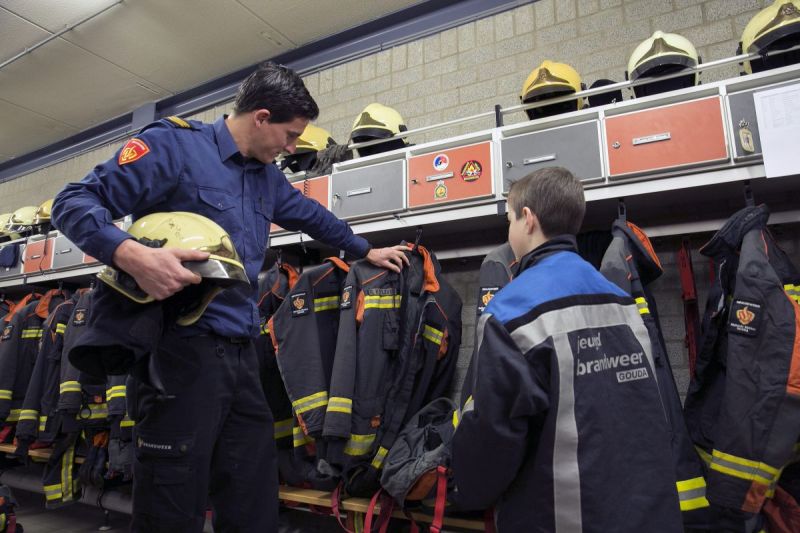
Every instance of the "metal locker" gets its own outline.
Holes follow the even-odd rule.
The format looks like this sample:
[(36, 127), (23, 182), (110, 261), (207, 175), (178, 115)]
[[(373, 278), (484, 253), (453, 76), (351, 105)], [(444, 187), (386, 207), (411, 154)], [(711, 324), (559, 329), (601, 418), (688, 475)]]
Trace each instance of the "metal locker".
[(26, 274), (32, 274), (50, 270), (52, 269), (53, 249), (55, 238), (48, 238), (43, 235), (29, 237), (23, 255), (23, 260), (22, 271)]
[(25, 247), (24, 241), (18, 241), (14, 242), (10, 242), (0, 245), (0, 250), (8, 246), (19, 246), (16, 263), (9, 267), (0, 267), (0, 279), (3, 279), (17, 277), (22, 275), (21, 264), (22, 266), (22, 259)]
[(405, 160), (395, 160), (344, 170), (335, 170), (331, 179), (331, 211), (340, 218), (346, 219), (397, 212), (403, 210), (405, 206), (404, 186), (405, 182)]
[(762, 156), (762, 150), (753, 93), (797, 83), (793, 81), (740, 92), (728, 94), (728, 112), (730, 117), (731, 133), (731, 143), (733, 147), (734, 160), (744, 160)]
[(729, 159), (722, 114), (720, 97), (711, 97), (698, 100), (670, 105), (605, 118), (606, 140), (610, 174), (611, 178), (704, 165)]
[(421, 207), (475, 199), (493, 195), (493, 179), (491, 159), (491, 141), (438, 151), (411, 157), (408, 162), (408, 170), (407, 187), (409, 208)]
[(554, 166), (560, 166), (569, 170), (582, 182), (600, 181), (603, 177), (603, 170), (600, 143), (599, 120), (592, 121), (549, 129), (506, 138), (500, 141), (501, 157), (503, 173), (503, 192), (508, 192), (512, 183), (537, 169)]
[[(329, 196), (330, 176), (326, 175), (297, 181), (291, 183), (292, 187), (298, 190), (306, 196), (316, 200), (325, 208), (330, 210), (329, 203)], [(274, 223), (271, 224), (270, 233), (279, 233), (288, 231)]]
[(82, 265), (83, 261), (83, 252), (64, 235), (58, 235), (54, 241), (52, 266), (54, 270), (63, 269)]

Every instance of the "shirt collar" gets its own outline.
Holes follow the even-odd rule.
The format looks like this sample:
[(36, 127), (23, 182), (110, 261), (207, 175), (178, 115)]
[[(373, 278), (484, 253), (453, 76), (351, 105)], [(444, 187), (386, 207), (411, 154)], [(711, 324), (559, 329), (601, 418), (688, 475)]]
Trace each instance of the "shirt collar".
[(224, 115), (214, 122), (214, 129), (221, 160), (224, 162), (226, 161), (235, 155), (238, 155), (238, 162), (242, 162), (243, 158), (225, 122), (228, 115)]

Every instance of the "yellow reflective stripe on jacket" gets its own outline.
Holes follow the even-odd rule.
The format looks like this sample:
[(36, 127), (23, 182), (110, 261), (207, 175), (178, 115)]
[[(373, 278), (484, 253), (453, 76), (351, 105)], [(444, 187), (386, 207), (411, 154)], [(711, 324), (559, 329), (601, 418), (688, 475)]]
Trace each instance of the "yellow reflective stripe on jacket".
[(634, 299), (638, 310), (640, 314), (649, 314), (649, 310), (647, 302), (645, 298), (643, 297), (638, 297)]
[(41, 328), (28, 328), (21, 331), (20, 338), (25, 339), (36, 339), (41, 338), (43, 331)]
[(784, 285), (784, 289), (791, 298), (800, 303), (800, 286), (792, 284)]
[(60, 484), (55, 484), (53, 485), (45, 485), (44, 489), (46, 500), (51, 500), (58, 499), (62, 497), (62, 490)]
[(10, 390), (0, 390), (0, 400), (11, 400), (13, 392)]
[(365, 309), (377, 308), (378, 309), (387, 309), (400, 308), (402, 296), (400, 295), (390, 295), (386, 296), (365, 296)]
[(682, 511), (689, 511), (710, 506), (706, 496), (706, 483), (703, 477), (698, 477), (687, 480), (675, 482), (679, 496), (680, 506)]
[(338, 309), (339, 307), (339, 296), (329, 296), (331, 297), (314, 298), (314, 311), (317, 312)]
[(106, 397), (108, 401), (115, 398), (125, 398), (126, 394), (126, 385), (118, 385), (110, 388), (106, 390)]
[(301, 447), (314, 442), (314, 439), (304, 433), (301, 427), (296, 426), (292, 428), (293, 442), (293, 446), (296, 448)]
[(376, 436), (375, 434), (362, 435), (352, 434), (346, 445), (344, 451), (345, 454), (353, 456), (360, 456), (369, 453)]
[(10, 415), (6, 418), (6, 422), (18, 422), (21, 410), (22, 409), (12, 409), (9, 414)]
[(296, 413), (301, 414), (310, 410), (327, 405), (328, 403), (328, 395), (327, 391), (321, 391), (301, 398), (292, 402), (292, 407)]
[(126, 414), (122, 419), (120, 422), (120, 427), (133, 427), (136, 423)]
[(60, 384), (60, 393), (62, 394), (68, 392), (81, 392), (81, 387), (79, 381), (65, 381)]
[(328, 402), (327, 412), (339, 412), (347, 414), (352, 414), (352, 399), (343, 397), (331, 397)]
[(761, 484), (770, 485), (776, 480), (780, 472), (780, 470), (764, 463), (759, 462), (739, 457), (713, 449), (710, 467), (712, 469), (725, 474), (742, 479), (754, 481)]
[(39, 419), (39, 431), (42, 432), (46, 430), (46, 425), (48, 417), (46, 416), (40, 416)]
[(381, 469), (386, 456), (389, 450), (381, 446), (378, 450), (376, 454), (371, 463), (371, 466), (376, 469)]
[(108, 416), (108, 407), (106, 402), (101, 404), (89, 404), (88, 407), (90, 414), (87, 418), (84, 414), (85, 410), (86, 409), (82, 409), (76, 416), (76, 420), (91, 420), (107, 418)]
[(25, 409), (20, 409), (18, 421), (37, 421), (39, 417), (39, 413), (37, 410)]
[(59, 334), (64, 334), (66, 330), (66, 324), (64, 323), (57, 323), (56, 326), (56, 333)]
[(294, 419), (292, 418), (274, 422), (274, 437), (276, 440), (282, 438), (292, 436), (293, 424)]
[(423, 337), (428, 340), (438, 345), (441, 345), (444, 334), (443, 332), (430, 326), (426, 324), (423, 330)]

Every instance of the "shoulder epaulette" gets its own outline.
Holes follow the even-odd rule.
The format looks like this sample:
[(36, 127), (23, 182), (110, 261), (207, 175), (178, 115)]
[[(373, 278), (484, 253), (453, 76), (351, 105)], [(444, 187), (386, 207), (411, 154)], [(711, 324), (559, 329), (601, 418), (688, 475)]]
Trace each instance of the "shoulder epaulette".
[(180, 128), (191, 129), (198, 129), (187, 121), (176, 116), (169, 116), (162, 119), (162, 120), (170, 124), (171, 126)]

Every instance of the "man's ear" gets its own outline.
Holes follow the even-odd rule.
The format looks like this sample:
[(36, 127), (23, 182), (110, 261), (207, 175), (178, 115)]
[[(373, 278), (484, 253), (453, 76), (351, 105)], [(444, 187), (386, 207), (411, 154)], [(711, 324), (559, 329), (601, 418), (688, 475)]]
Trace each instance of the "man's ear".
[(526, 233), (530, 235), (534, 233), (539, 226), (538, 217), (527, 207), (523, 207), (522, 214), (525, 220)]
[(270, 111), (266, 109), (259, 109), (254, 112), (254, 119), (257, 125), (264, 124), (262, 123), (268, 122), (271, 115)]

